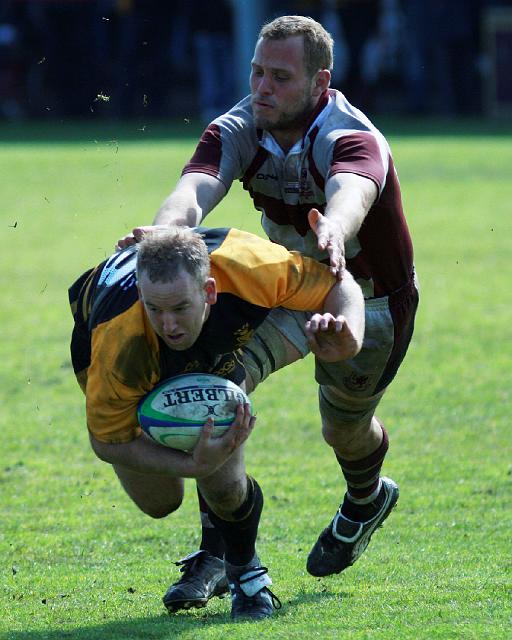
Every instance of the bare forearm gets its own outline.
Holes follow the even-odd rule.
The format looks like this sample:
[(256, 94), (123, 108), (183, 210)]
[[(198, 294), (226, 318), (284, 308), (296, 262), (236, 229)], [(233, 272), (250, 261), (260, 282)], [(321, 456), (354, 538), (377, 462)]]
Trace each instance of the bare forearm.
[(181, 192), (173, 192), (163, 202), (154, 218), (153, 224), (158, 225), (172, 225), (193, 227), (198, 225), (202, 219), (202, 213), (195, 198)]
[(324, 304), (324, 312), (330, 313), (334, 316), (340, 315), (344, 316), (356, 342), (359, 350), (361, 348), (364, 336), (365, 326), (365, 311), (364, 298), (361, 289), (349, 272), (345, 270), (342, 282), (337, 282), (332, 288), (327, 297)]
[(100, 459), (115, 465), (120, 465), (138, 472), (175, 478), (205, 478), (224, 465), (233, 452), (244, 444), (253, 429), (256, 418), (251, 415), (250, 403), (237, 405), (235, 420), (230, 427), (219, 437), (213, 437), (214, 423), (210, 417), (203, 426), (199, 438), (190, 455), (164, 446), (157, 443), (144, 433), (138, 438), (128, 443), (112, 444), (102, 442), (90, 435), (92, 448)]
[(176, 450), (164, 447), (154, 442), (150, 438), (144, 435), (128, 443), (111, 444), (102, 442), (90, 436), (91, 446), (98, 457), (102, 460), (109, 463), (123, 466), (137, 472), (172, 477), (196, 477), (194, 470), (194, 462), (191, 455)]
[(345, 271), (342, 281), (337, 281), (330, 291), (325, 301), (322, 314), (314, 313), (305, 325), (305, 331), (310, 348), (317, 358), (326, 362), (335, 362), (349, 359), (355, 357), (361, 349), (364, 335), (364, 300), (360, 289), (349, 273)]
[(195, 173), (190, 173), (182, 176), (175, 189), (162, 204), (154, 219), (154, 224), (170, 224), (192, 226), (197, 226), (225, 195), (226, 187), (217, 179), (207, 174)]
[(324, 214), (339, 230), (345, 242), (357, 234), (370, 208), (378, 195), (377, 186), (370, 180), (354, 174), (339, 174), (334, 176), (327, 182), (326, 190), (327, 203)]

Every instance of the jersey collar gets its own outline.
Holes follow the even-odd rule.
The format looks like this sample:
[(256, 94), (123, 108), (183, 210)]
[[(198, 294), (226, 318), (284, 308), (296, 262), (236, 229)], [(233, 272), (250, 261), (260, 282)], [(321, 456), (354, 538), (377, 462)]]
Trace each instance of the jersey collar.
[(257, 133), (260, 145), (270, 153), (276, 156), (284, 158), (287, 155), (302, 152), (307, 145), (314, 130), (318, 130), (322, 125), (328, 116), (331, 109), (335, 101), (335, 92), (328, 89), (321, 95), (318, 103), (307, 122), (304, 129), (305, 133), (300, 141), (299, 139), (286, 155), (270, 132), (258, 128)]

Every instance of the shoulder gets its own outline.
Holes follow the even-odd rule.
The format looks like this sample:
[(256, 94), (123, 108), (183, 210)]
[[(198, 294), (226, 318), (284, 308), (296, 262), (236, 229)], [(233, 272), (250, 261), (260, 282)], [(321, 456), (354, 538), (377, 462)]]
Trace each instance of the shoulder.
[(212, 121), (207, 129), (214, 131), (224, 139), (229, 138), (236, 140), (246, 139), (254, 143), (258, 142), (258, 133), (255, 126), (250, 98), (250, 96), (247, 96), (234, 106), (227, 112)]
[(232, 233), (233, 229), (225, 227), (221, 228), (214, 228), (198, 226), (193, 229), (200, 234), (207, 247), (209, 255), (220, 249), (227, 239)]
[(261, 295), (265, 296), (263, 291), (267, 286), (274, 287), (276, 282), (279, 282), (287, 270), (295, 267), (293, 256), (286, 248), (254, 234), (237, 229), (232, 229), (211, 230), (205, 239), (210, 252), (212, 274), (217, 281), (219, 291), (232, 293), (244, 299), (253, 301)]
[(212, 121), (204, 131), (189, 162), (185, 166), (182, 174), (195, 172), (208, 173), (219, 179), (228, 188), (234, 179), (240, 177), (253, 160), (259, 145), (258, 134), (254, 124), (249, 96), (237, 104), (231, 110)]
[[(284, 247), (269, 240), (253, 233), (234, 228), (213, 228), (204, 230), (203, 237), (209, 249), (212, 260), (216, 260), (221, 254), (231, 258), (232, 263), (238, 262), (244, 267), (248, 267), (247, 262), (248, 256), (253, 256), (259, 262), (267, 262), (270, 260), (274, 260), (278, 257), (285, 260), (289, 259), (289, 251)], [(201, 232), (201, 227), (197, 229)]]
[(289, 260), (290, 255), (287, 249), (280, 245), (271, 242), (267, 239), (246, 231), (234, 228), (216, 228), (196, 227), (195, 230), (200, 233), (208, 249), (212, 265), (217, 267), (222, 264), (230, 270), (240, 269), (238, 270), (250, 271), (258, 265), (272, 263)]
[(380, 147), (387, 147), (387, 142), (383, 135), (364, 113), (359, 109), (350, 103), (343, 93), (337, 90), (330, 90), (329, 94), (330, 102), (326, 116), (323, 120), (317, 134), (317, 144), (328, 144), (333, 145), (337, 141), (346, 137), (352, 137), (356, 136), (359, 140), (367, 141), (370, 146), (375, 143)]
[(320, 128), (315, 139), (314, 152), (315, 160), (327, 176), (340, 172), (349, 172), (369, 177), (377, 182), (381, 186), (385, 179), (388, 169), (390, 152), (388, 144), (382, 133), (378, 130), (364, 113), (352, 105), (341, 92), (332, 90), (330, 94), (331, 103), (329, 111)]
[(123, 313), (137, 302), (139, 298), (136, 283), (135, 269), (137, 248), (134, 246), (117, 253), (107, 259), (98, 277), (94, 293), (90, 318), (90, 328), (100, 323), (105, 322)]

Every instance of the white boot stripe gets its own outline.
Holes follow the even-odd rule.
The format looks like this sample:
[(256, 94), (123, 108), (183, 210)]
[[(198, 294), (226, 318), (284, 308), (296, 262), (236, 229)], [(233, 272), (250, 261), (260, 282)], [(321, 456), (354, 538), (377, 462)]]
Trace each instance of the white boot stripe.
[(252, 597), (266, 587), (272, 584), (272, 581), (270, 577), (267, 573), (261, 573), (261, 570), (256, 569), (255, 571), (250, 571), (240, 577), (240, 586), (246, 596)]

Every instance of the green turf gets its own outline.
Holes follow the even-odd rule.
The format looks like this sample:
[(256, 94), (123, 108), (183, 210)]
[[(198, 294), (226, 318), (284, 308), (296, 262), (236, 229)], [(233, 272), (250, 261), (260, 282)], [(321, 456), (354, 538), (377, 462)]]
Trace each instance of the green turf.
[[(390, 123), (391, 140), (415, 245), (422, 296), (415, 337), (407, 359), (381, 406), (380, 415), (390, 431), (391, 446), (384, 470), (402, 486), (400, 504), (360, 561), (341, 576), (317, 580), (305, 573), (305, 555), (339, 503), (342, 488), (335, 460), (320, 438), (311, 363), (309, 359), (276, 375), (253, 395), (259, 423), (247, 447), (247, 469), (259, 479), (267, 499), (258, 540), (261, 557), (269, 567), (284, 608), (269, 622), (231, 624), (228, 600), (216, 600), (205, 610), (168, 617), (161, 608), (161, 595), (178, 574), (172, 562), (196, 548), (198, 525), (192, 482), (183, 509), (166, 520), (152, 522), (127, 500), (108, 466), (94, 458), (87, 441), (82, 397), (69, 366), (68, 346), (71, 323), (65, 289), (77, 274), (109, 254), (116, 239), (135, 224), (148, 222), (177, 179), (181, 165), (192, 153), (193, 140), (182, 136), (188, 125), (144, 131), (137, 125), (106, 125), (0, 128), (1, 221), (2, 237), (1, 373), (0, 536), (0, 637), (12, 640), (72, 640), (270, 638), (425, 639), (510, 637), (510, 555), (512, 463), (508, 419), (510, 404), (510, 273), (512, 177), (512, 133), (509, 129), (475, 123), (414, 124)], [(258, 216), (238, 184), (208, 222), (258, 231)]]

